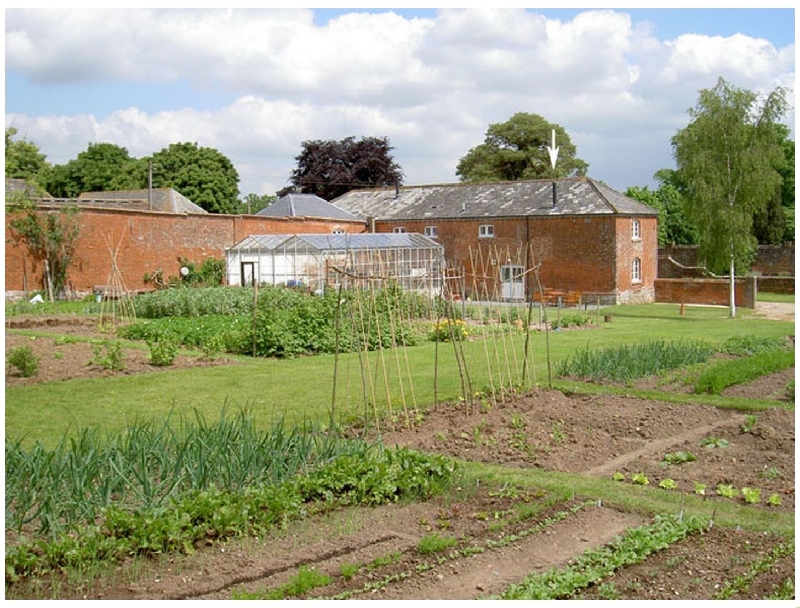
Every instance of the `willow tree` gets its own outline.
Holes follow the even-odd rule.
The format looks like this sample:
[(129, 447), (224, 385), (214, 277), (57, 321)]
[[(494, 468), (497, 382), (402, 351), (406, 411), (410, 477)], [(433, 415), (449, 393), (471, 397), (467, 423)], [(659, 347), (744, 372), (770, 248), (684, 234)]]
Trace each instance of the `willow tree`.
[(735, 317), (735, 268), (748, 267), (758, 246), (752, 230), (754, 215), (762, 211), (781, 186), (780, 168), (784, 165), (784, 154), (775, 126), (787, 110), (785, 90), (779, 87), (765, 96), (746, 90), (737, 88), (720, 78), (714, 88), (700, 91), (697, 106), (689, 109), (690, 123), (672, 138), (673, 154), (687, 188), (688, 212), (698, 232), (699, 254), (711, 271), (722, 274), (728, 269), (730, 280), (730, 316)]

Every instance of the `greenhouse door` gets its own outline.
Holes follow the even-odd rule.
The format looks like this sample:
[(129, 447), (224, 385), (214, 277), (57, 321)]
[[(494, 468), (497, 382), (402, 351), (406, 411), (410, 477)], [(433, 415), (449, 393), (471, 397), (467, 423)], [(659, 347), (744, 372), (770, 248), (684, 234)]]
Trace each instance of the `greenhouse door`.
[(256, 269), (256, 262), (241, 262), (241, 283), (243, 287), (253, 286), (255, 285)]
[(524, 267), (517, 265), (506, 265), (501, 267), (500, 271), (501, 275), (501, 295), (504, 300), (524, 300), (525, 295), (524, 290)]

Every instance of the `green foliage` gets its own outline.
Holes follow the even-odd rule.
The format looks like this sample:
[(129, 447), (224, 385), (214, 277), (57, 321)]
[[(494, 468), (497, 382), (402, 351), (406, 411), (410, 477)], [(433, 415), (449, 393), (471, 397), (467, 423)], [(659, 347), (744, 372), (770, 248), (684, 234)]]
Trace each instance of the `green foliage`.
[(774, 506), (776, 507), (781, 505), (781, 499), (779, 494), (775, 493), (772, 493), (768, 498), (767, 502), (770, 506)]
[(723, 448), (728, 447), (729, 443), (728, 439), (709, 436), (700, 441), (700, 446), (708, 449)]
[(659, 482), (658, 487), (662, 489), (671, 490), (677, 489), (677, 483), (673, 479), (667, 478)]
[(153, 366), (168, 366), (172, 365), (177, 355), (178, 349), (178, 340), (169, 336), (162, 336), (158, 338), (147, 341), (150, 352), (150, 361)]
[(631, 475), (631, 483), (638, 485), (649, 485), (649, 480), (645, 474), (641, 472), (638, 472)]
[(445, 319), (445, 320), (434, 323), (429, 334), (430, 341), (460, 341), (466, 339), (468, 335), (468, 330), (466, 324), (460, 319)]
[(318, 571), (307, 565), (302, 565), (298, 570), (298, 574), (290, 578), (288, 582), (275, 589), (264, 592), (245, 592), (247, 591), (235, 592), (231, 595), (233, 600), (277, 600), (300, 597), (313, 589), (326, 586), (332, 582), (332, 577), (324, 573)]
[(552, 320), (551, 325), (552, 329), (575, 327), (580, 327), (589, 323), (590, 319), (587, 315), (575, 314), (564, 314), (560, 319)]
[(99, 143), (89, 143), (87, 149), (65, 164), (56, 166), (44, 174), (44, 187), (54, 196), (64, 198), (73, 198), (85, 192), (137, 189), (145, 184), (138, 184), (133, 175), (135, 171), (136, 159), (130, 156), (126, 148), (107, 142)]
[(185, 258), (180, 257), (178, 260), (181, 266), (187, 268), (188, 272), (185, 276), (182, 275), (179, 280), (185, 285), (195, 287), (217, 287), (223, 285), (226, 271), (225, 258), (205, 258), (199, 266)]
[[(576, 148), (565, 129), (560, 125), (548, 123), (542, 116), (518, 111), (507, 122), (490, 124), (483, 143), (471, 149), (460, 159), (455, 172), (463, 182), (508, 181), (577, 176), (585, 175), (589, 164), (576, 156)], [(551, 146), (553, 129), (556, 133), (556, 145), (559, 149), (555, 171), (552, 167), (547, 147)]]
[(705, 495), (705, 491), (707, 487), (707, 484), (700, 483), (698, 482), (693, 482), (694, 492), (695, 494), (700, 495)]
[(122, 371), (125, 369), (123, 349), (120, 341), (106, 339), (92, 344), (92, 357), (87, 365), (95, 365), (111, 371)]
[[(768, 554), (761, 556), (749, 565), (747, 572), (736, 576), (728, 582), (727, 580), (720, 590), (715, 594), (713, 599), (724, 600), (732, 599), (735, 595), (741, 592), (746, 592), (750, 587), (753, 581), (760, 575), (771, 571), (778, 560), (788, 557), (793, 557), (795, 553), (795, 541), (792, 539), (774, 547)], [(782, 599), (795, 599), (793, 594), (790, 596)], [(791, 588), (793, 591), (793, 584)]]
[[(6, 447), (6, 461), (11, 463), (12, 483), (6, 480), (8, 505), (15, 505), (18, 516), (10, 520), (20, 526), (39, 521), (50, 536), (22, 542), (6, 551), (6, 577), (10, 582), (56, 569), (80, 566), (95, 560), (115, 562), (133, 555), (151, 556), (175, 552), (192, 553), (196, 544), (246, 534), (260, 536), (286, 522), (305, 516), (309, 511), (324, 511), (341, 504), (378, 505), (406, 496), (422, 500), (448, 487), (455, 465), (441, 456), (428, 456), (402, 448), (391, 450), (327, 436), (293, 435), (300, 442), (291, 442), (281, 428), (263, 445), (243, 444), (228, 431), (251, 428), (244, 418), (233, 426), (224, 422), (213, 430), (217, 438), (210, 440), (195, 432), (185, 439), (174, 435), (157, 447), (144, 436), (148, 429), (139, 426), (131, 439), (132, 459), (114, 442), (111, 455), (87, 433), (79, 444), (72, 443), (72, 454), (48, 454), (39, 448), (36, 458)], [(247, 457), (246, 482), (231, 483), (230, 473), (240, 468), (243, 457)], [(104, 504), (87, 507), (87, 497), (99, 489)], [(144, 491), (158, 486), (159, 500), (145, 496)], [(192, 462), (185, 460), (187, 446), (194, 444)], [(35, 494), (35, 504), (25, 500), (25, 492)], [(28, 510), (19, 516), (20, 504), (25, 502)], [(202, 476), (204, 483), (185, 487)], [(28, 485), (35, 481), (42, 484), (34, 490)], [(34, 470), (48, 478), (29, 476)], [(26, 466), (30, 473), (23, 477)]]
[(658, 189), (654, 191), (650, 190), (646, 187), (629, 187), (624, 194), (655, 209), (659, 212), (658, 228), (658, 245), (663, 246), (668, 244), (689, 245), (697, 244), (697, 234), (687, 215), (685, 197), (675, 185), (670, 182), (668, 174), (659, 171), (656, 175), (660, 182)]
[(738, 491), (732, 485), (719, 483), (716, 487), (717, 494), (726, 498), (734, 498), (738, 495)]
[(29, 200), (22, 200), (18, 205), (14, 205), (10, 210), (12, 218), (8, 224), (12, 238), (16, 243), (24, 245), (28, 250), (35, 263), (42, 265), (42, 272), (45, 283), (43, 287), (47, 293), (49, 286), (55, 296), (61, 296), (65, 293), (68, 271), (75, 255), (76, 243), (80, 233), (77, 207), (67, 207), (58, 211), (43, 212)]
[(422, 537), (417, 545), (417, 552), (423, 555), (428, 555), (442, 552), (458, 544), (458, 540), (451, 536), (440, 536), (437, 532), (433, 532)]
[(612, 479), (615, 481), (621, 481), (621, 482), (626, 480), (626, 475), (620, 472), (616, 472), (612, 474)]
[(746, 503), (751, 504), (758, 504), (761, 499), (761, 490), (757, 488), (743, 487), (741, 489), (742, 495)]
[(196, 143), (182, 142), (172, 144), (153, 155), (147, 162), (152, 161), (153, 186), (158, 188), (171, 187), (210, 213), (236, 213), (239, 207), (238, 196), (239, 174), (229, 159), (215, 148), (201, 147)]
[(179, 288), (159, 290), (140, 295), (133, 299), (133, 305), (137, 318), (146, 319), (153, 319), (167, 317), (203, 317), (211, 315), (237, 315), (248, 316), (252, 314), (254, 295), (252, 288), (219, 286), (193, 289), (183, 289)]
[(12, 140), (18, 133), (18, 129), (11, 127), (5, 129), (5, 179), (23, 179), (36, 181), (37, 177), (47, 165), (45, 155), (41, 153), (37, 145), (24, 139), (18, 140)]
[(648, 556), (669, 546), (690, 534), (700, 532), (705, 526), (705, 521), (694, 517), (680, 517), (669, 515), (656, 517), (653, 523), (630, 529), (622, 536), (609, 545), (588, 550), (578, 557), (571, 560), (567, 566), (562, 568), (552, 568), (544, 573), (527, 576), (518, 584), (511, 585), (505, 592), (500, 595), (500, 599), (552, 600), (571, 598), (576, 593), (611, 576), (617, 570), (644, 561)]
[(742, 433), (747, 433), (751, 432), (758, 422), (758, 416), (751, 414), (745, 415), (745, 422), (741, 425), (740, 429)]
[(724, 361), (716, 364), (703, 372), (695, 383), (694, 389), (696, 393), (704, 393), (719, 394), (727, 387), (748, 382), (764, 375), (790, 368), (794, 366), (794, 351), (773, 350), (764, 351), (749, 357)]
[(688, 462), (692, 462), (697, 460), (696, 456), (690, 452), (684, 451), (680, 451), (673, 453), (668, 453), (663, 457), (663, 461), (668, 464), (673, 465), (678, 465), (683, 464)]
[(775, 126), (787, 110), (786, 92), (780, 87), (772, 91), (761, 104), (757, 93), (736, 88), (720, 77), (715, 88), (700, 91), (697, 105), (688, 111), (692, 121), (672, 138), (675, 159), (682, 178), (685, 182), (690, 203), (689, 212), (699, 234), (700, 255), (713, 273), (727, 273), (731, 267), (748, 268), (757, 241), (752, 235), (753, 217), (781, 187), (781, 170), (786, 166), (781, 140)]
[(34, 354), (33, 349), (29, 346), (21, 346), (10, 349), (6, 357), (7, 363), (17, 369), (21, 377), (25, 378), (34, 376), (38, 372), (39, 362), (39, 358)]
[(658, 341), (610, 347), (596, 350), (581, 349), (574, 355), (558, 363), (557, 372), (559, 376), (574, 376), (595, 381), (608, 380), (618, 382), (628, 382), (649, 375), (676, 368), (703, 362), (709, 359), (713, 353), (713, 347), (700, 341), (677, 341), (669, 342), (659, 339)]
[(786, 349), (788, 345), (788, 340), (784, 337), (766, 337), (749, 334), (743, 335), (733, 336), (725, 340), (719, 348), (720, 352), (736, 356), (750, 356), (767, 351)]

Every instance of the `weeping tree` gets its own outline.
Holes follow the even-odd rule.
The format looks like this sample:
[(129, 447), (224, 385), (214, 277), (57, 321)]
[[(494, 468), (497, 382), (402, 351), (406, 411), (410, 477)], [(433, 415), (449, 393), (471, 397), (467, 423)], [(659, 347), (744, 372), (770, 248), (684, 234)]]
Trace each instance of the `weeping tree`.
[(753, 217), (765, 209), (770, 199), (780, 190), (782, 181), (780, 170), (786, 163), (777, 125), (787, 109), (785, 90), (779, 87), (765, 96), (737, 88), (720, 78), (714, 88), (701, 90), (696, 107), (689, 109), (690, 123), (672, 138), (673, 154), (687, 190), (688, 212), (698, 233), (699, 254), (712, 272), (723, 273), (728, 269), (730, 278), (730, 316), (735, 317), (735, 268), (749, 267), (758, 245), (753, 233)]

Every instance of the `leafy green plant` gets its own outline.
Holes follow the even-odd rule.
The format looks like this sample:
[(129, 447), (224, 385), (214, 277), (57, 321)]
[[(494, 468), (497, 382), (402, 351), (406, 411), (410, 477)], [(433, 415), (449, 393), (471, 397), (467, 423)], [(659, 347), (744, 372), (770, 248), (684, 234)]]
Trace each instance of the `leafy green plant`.
[(719, 483), (716, 487), (717, 494), (726, 498), (734, 498), (738, 495), (738, 491), (732, 485)]
[(34, 376), (38, 371), (40, 359), (34, 353), (32, 348), (26, 345), (13, 348), (9, 351), (6, 357), (7, 363), (18, 370), (20, 376), (25, 378)]
[(278, 600), (290, 598), (300, 597), (313, 589), (326, 586), (332, 582), (332, 577), (324, 573), (318, 571), (307, 565), (302, 565), (298, 570), (297, 574), (289, 579), (289, 581), (280, 587), (264, 592), (233, 592), (232, 598), (240, 600), (251, 599)]
[(344, 580), (349, 580), (357, 574), (361, 567), (359, 564), (345, 563), (340, 565), (340, 574)]
[(779, 494), (775, 493), (773, 493), (768, 497), (767, 501), (768, 505), (776, 507), (781, 505), (781, 499)]
[(638, 472), (631, 475), (631, 483), (638, 485), (649, 485), (649, 480), (645, 474), (641, 472)]
[(698, 460), (696, 456), (690, 452), (684, 451), (677, 451), (679, 452), (665, 454), (662, 460), (667, 464), (672, 465), (678, 465)]
[(751, 504), (758, 504), (761, 499), (761, 490), (756, 488), (742, 487), (741, 490), (744, 499), (746, 503)]
[(751, 563), (747, 571), (724, 583), (717, 593), (714, 595), (713, 599), (727, 600), (732, 598), (737, 594), (746, 591), (752, 583), (759, 575), (770, 571), (778, 560), (794, 555), (795, 551), (795, 541), (792, 539), (775, 547), (766, 555)]
[(626, 476), (622, 473), (617, 471), (617, 472), (613, 473), (612, 478), (614, 481), (618, 481), (623, 482), (626, 480)]
[(783, 349), (787, 347), (788, 343), (786, 337), (766, 337), (750, 334), (733, 336), (725, 340), (720, 348), (720, 352), (736, 356), (751, 356), (762, 352)]
[(421, 538), (417, 546), (417, 550), (420, 554), (425, 555), (442, 552), (449, 548), (457, 545), (458, 541), (456, 538), (449, 536), (441, 536), (435, 532), (434, 533), (428, 534)]
[(677, 489), (677, 483), (672, 479), (668, 478), (663, 480), (659, 483), (658, 487), (663, 489), (670, 490)]
[(429, 339), (432, 341), (461, 341), (467, 338), (468, 334), (468, 329), (465, 323), (460, 319), (446, 319), (441, 321), (434, 323), (429, 333)]
[(92, 344), (92, 357), (89, 362), (89, 365), (96, 365), (104, 369), (115, 371), (123, 371), (125, 368), (124, 357), (121, 342), (113, 340), (106, 339)]
[(721, 448), (725, 448), (729, 446), (729, 442), (727, 439), (714, 437), (715, 436), (710, 436), (705, 438), (700, 441), (700, 446), (709, 449)]
[(695, 393), (704, 393), (719, 394), (727, 387), (748, 382), (764, 375), (790, 368), (794, 366), (794, 351), (781, 349), (760, 352), (751, 356), (737, 359), (723, 361), (705, 370), (699, 377), (695, 383), (694, 389)]
[(177, 355), (178, 349), (178, 345), (177, 341), (168, 337), (162, 337), (164, 338), (151, 340), (147, 342), (150, 352), (150, 361), (152, 365), (159, 366), (168, 366), (172, 365)]
[(745, 421), (740, 427), (741, 433), (750, 433), (757, 424), (758, 422), (758, 417), (755, 415), (749, 414), (745, 416)]
[(705, 491), (707, 487), (707, 484), (702, 483), (698, 482), (693, 482), (694, 492), (695, 494), (700, 495), (705, 495)]

